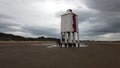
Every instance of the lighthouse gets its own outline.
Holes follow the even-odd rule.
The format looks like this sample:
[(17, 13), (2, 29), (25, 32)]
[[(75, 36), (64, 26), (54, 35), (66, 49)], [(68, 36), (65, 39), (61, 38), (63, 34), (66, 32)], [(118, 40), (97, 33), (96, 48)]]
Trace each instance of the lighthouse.
[(61, 34), (60, 43), (60, 47), (64, 47), (62, 46), (67, 47), (79, 47), (79, 34), (78, 21), (78, 15), (77, 15), (74, 13), (73, 13), (71, 9), (68, 9), (67, 12), (62, 15), (61, 16)]

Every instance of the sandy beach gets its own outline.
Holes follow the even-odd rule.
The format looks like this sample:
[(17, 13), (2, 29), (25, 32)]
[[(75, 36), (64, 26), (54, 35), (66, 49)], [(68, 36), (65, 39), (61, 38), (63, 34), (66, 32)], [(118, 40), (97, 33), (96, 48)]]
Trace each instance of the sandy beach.
[(43, 45), (53, 45), (57, 43), (50, 41), (42, 42), (44, 41), (33, 41), (35, 42), (28, 41), (24, 42), (26, 41), (17, 42), (13, 41), (1, 41), (0, 44), (0, 68), (120, 68), (120, 43), (118, 42), (82, 42), (87, 45), (88, 45), (88, 47), (74, 48), (60, 48), (56, 47), (52, 48), (48, 48), (45, 46)]

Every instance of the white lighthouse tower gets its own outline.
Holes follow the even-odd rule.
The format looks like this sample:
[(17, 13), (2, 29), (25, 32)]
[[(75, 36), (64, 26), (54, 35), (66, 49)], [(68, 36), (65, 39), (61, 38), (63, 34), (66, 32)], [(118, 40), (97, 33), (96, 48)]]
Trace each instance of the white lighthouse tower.
[(67, 47), (79, 47), (79, 35), (78, 22), (78, 16), (74, 13), (73, 13), (71, 9), (69, 9), (66, 11), (68, 12), (62, 15), (61, 16), (61, 36), (60, 43), (60, 47), (64, 46)]

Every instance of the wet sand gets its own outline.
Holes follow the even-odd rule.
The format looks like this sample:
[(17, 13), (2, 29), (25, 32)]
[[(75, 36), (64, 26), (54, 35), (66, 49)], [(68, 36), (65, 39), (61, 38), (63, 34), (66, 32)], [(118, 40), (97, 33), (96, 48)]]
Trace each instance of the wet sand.
[[(55, 42), (42, 42), (37, 41), (33, 42), (29, 41), (30, 42), (23, 42), (25, 41), (17, 42), (13, 41), (11, 42), (0, 42), (0, 68), (120, 68), (120, 43), (116, 42), (82, 42), (87, 45), (88, 45), (88, 47), (76, 48), (48, 48), (45, 46), (38, 46), (40, 43), (40, 45), (44, 45), (55, 44)], [(33, 45), (36, 44), (37, 44), (37, 46)]]

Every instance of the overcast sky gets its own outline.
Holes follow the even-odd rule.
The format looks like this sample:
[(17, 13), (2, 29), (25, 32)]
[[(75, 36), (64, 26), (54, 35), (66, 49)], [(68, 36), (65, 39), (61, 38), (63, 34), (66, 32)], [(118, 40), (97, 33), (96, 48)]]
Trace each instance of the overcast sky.
[(0, 0), (0, 32), (11, 33), (16, 35), (20, 35), (26, 37), (35, 37), (44, 36), (51, 37), (55, 37), (59, 38), (60, 36), (60, 15), (66, 12), (66, 10), (71, 8), (75, 14), (76, 13), (79, 17), (79, 23), (80, 39), (83, 40), (120, 40), (120, 0)]

